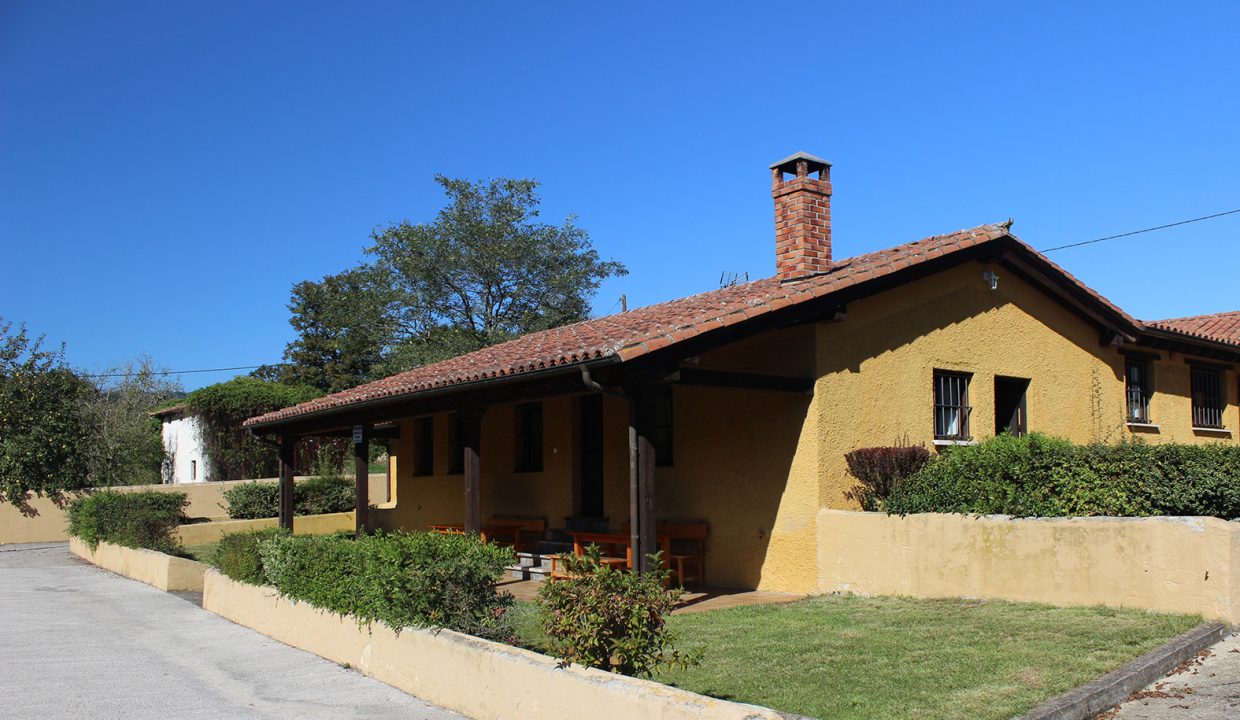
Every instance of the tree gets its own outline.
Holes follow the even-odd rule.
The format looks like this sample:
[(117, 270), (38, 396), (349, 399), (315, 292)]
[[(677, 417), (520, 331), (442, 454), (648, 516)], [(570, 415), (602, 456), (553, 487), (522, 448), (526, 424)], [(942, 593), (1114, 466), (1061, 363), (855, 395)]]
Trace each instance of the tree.
[(142, 357), (119, 368), (110, 369), (102, 375), (120, 377), (100, 377), (99, 390), (84, 406), (86, 418), (95, 435), (90, 454), (90, 480), (93, 487), (160, 483), (162, 466), (165, 456), (159, 421), (149, 415), (149, 411), (181, 394), (181, 385), (167, 380), (149, 357)]
[(0, 320), (0, 501), (13, 504), (24, 512), (33, 512), (28, 503), (31, 496), (45, 496), (61, 502), (65, 492), (88, 486), (93, 433), (83, 409), (96, 393), (93, 385), (69, 369), (64, 363), (63, 348), (55, 352), (43, 350), (44, 338), (31, 339), (24, 324), (14, 330), (13, 323)]
[(299, 333), (284, 353), (289, 366), (275, 376), (305, 381), (328, 392), (502, 342), (516, 336), (587, 319), (590, 301), (603, 279), (628, 273), (620, 262), (602, 260), (589, 241), (588, 233), (569, 216), (560, 226), (539, 222), (538, 181), (528, 179), (465, 180), (436, 176), (449, 201), (431, 224), (413, 224), (407, 221), (373, 231), (368, 264), (317, 283), (301, 283), (294, 288), (290, 322)]

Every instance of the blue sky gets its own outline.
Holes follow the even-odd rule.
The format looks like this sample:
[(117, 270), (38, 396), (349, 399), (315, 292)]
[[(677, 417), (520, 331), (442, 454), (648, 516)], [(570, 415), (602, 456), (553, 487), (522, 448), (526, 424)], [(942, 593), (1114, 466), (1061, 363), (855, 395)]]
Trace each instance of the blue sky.
[[(1014, 216), (1016, 234), (1039, 249), (1240, 207), (1239, 4), (1087, 3), (460, 3), (74, 2), (7, 0), (0, 4), (0, 315), (67, 344), (71, 364), (94, 370), (146, 353), (167, 369), (208, 368), (278, 361), (291, 335), (286, 307), (290, 286), (358, 263), (372, 227), (402, 220), (430, 220), (443, 202), (432, 175), (537, 177), (550, 222), (574, 212), (603, 255), (627, 262), (632, 274), (604, 285), (594, 309), (607, 314), (625, 292), (633, 307), (716, 287), (722, 270), (766, 276), (775, 270), (768, 163), (801, 149), (833, 160), (834, 247), (836, 258)], [(1159, 318), (1240, 308), (1240, 214), (1227, 218), (1051, 254), (1052, 258), (1139, 318)], [(227, 378), (224, 374), (183, 376), (188, 389)]]

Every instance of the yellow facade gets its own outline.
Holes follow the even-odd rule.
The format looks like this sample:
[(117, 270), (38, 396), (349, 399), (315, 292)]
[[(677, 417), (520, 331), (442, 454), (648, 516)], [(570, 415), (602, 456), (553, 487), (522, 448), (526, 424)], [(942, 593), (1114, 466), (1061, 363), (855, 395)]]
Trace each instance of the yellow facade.
[[(1135, 429), (1125, 423), (1124, 354), (1102, 341), (1099, 329), (1037, 288), (995, 265), (971, 262), (849, 304), (843, 318), (768, 332), (706, 353), (688, 362), (703, 368), (814, 379), (813, 394), (680, 386), (674, 388), (674, 463), (655, 472), (659, 520), (708, 521), (707, 579), (711, 585), (809, 593), (818, 590), (818, 520), (821, 508), (855, 509), (844, 493), (852, 484), (843, 456), (852, 449), (905, 442), (933, 445), (933, 374), (936, 369), (970, 373), (971, 433), (979, 441), (995, 433), (995, 377), (1027, 378), (1027, 428), (1079, 442), (1113, 442), (1136, 436), (1150, 442), (1236, 442), (1234, 434), (1196, 432), (1191, 428), (1187, 357), (1163, 350), (1155, 363), (1151, 421), (1159, 427)], [(537, 473), (514, 473), (514, 406), (491, 406), (484, 415), (480, 456), (482, 514), (543, 516), (555, 528), (578, 509), (578, 400), (571, 395), (544, 399), (544, 470)], [(461, 475), (448, 474), (451, 415), (436, 416), (433, 476), (413, 476), (414, 421), (402, 423), (394, 508), (380, 513), (381, 526), (417, 529), (432, 523), (463, 521), (464, 489)], [(604, 399), (605, 513), (615, 530), (629, 517), (627, 411), (623, 400)], [(1228, 395), (1224, 423), (1234, 433), (1240, 426), (1236, 373), (1228, 370), (1223, 383)], [(996, 290), (981, 278), (988, 269), (1000, 275)]]

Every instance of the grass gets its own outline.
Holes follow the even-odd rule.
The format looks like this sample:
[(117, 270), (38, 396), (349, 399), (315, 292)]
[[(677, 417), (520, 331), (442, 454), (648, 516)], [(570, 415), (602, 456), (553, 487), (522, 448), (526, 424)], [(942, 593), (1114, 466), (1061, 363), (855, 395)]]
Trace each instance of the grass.
[[(1054, 696), (1092, 680), (1202, 622), (1199, 617), (1106, 608), (1062, 608), (1024, 603), (823, 596), (789, 604), (743, 607), (672, 616), (669, 623), (680, 635), (682, 647), (703, 649), (703, 663), (688, 670), (661, 673), (653, 679), (700, 693), (820, 718), (918, 718), (1011, 718)], [(522, 644), (537, 649), (545, 646), (534, 604), (518, 603), (512, 610)]]
[(214, 566), (215, 566), (215, 550), (219, 542), (211, 542), (200, 544), (183, 546), (178, 555)]

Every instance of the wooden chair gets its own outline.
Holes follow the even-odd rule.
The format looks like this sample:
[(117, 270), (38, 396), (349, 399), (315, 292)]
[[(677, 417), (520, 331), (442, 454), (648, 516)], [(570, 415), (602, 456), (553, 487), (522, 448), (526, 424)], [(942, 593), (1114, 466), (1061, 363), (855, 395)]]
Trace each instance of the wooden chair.
[(705, 547), (709, 529), (707, 523), (659, 523), (657, 534), (669, 536), (671, 549), (667, 562), (676, 582), (682, 587), (686, 586), (687, 580), (691, 578), (703, 587), (706, 583), (705, 568)]

